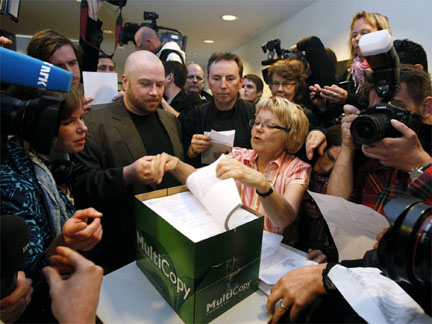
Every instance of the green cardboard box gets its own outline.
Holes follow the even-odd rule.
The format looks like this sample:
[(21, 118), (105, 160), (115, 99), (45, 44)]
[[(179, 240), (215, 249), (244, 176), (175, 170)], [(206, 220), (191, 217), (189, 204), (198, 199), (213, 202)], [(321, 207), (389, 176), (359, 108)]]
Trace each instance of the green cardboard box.
[[(181, 318), (186, 323), (208, 323), (251, 294), (258, 289), (258, 278), (263, 230), (264, 216), (226, 232), (195, 243), (181, 233), (152, 210), (142, 203), (143, 200), (167, 196), (188, 190), (185, 186), (181, 186), (152, 192), (135, 196), (135, 211), (137, 238), (137, 264), (150, 281)], [(262, 216), (249, 208), (243, 207), (257, 216)]]

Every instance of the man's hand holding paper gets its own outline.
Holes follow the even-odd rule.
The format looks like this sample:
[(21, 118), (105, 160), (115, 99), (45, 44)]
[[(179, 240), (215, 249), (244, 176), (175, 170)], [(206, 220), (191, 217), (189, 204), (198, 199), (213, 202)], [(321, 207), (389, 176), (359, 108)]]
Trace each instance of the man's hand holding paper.
[(235, 134), (235, 130), (225, 131), (219, 131), (211, 130), (211, 132), (204, 132), (204, 134), (210, 138), (210, 146), (204, 153), (203, 151), (201, 162), (204, 164), (211, 164), (216, 160), (223, 154), (230, 154), (234, 141)]
[(190, 146), (189, 145), (188, 155), (191, 159), (195, 157), (199, 154), (206, 152), (212, 145), (210, 136), (199, 134), (194, 134), (192, 138)]

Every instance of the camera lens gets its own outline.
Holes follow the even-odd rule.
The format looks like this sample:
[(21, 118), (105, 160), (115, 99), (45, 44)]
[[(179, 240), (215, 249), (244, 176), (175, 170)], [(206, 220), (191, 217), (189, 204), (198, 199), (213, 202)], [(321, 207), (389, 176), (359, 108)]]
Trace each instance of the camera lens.
[(405, 197), (398, 197), (393, 199), (385, 205), (384, 210), (392, 226), (387, 232), (379, 243), (378, 252), (378, 257), (380, 266), (389, 277), (397, 281), (404, 281), (414, 284), (420, 284), (422, 285), (431, 283), (431, 261), (432, 247), (431, 243), (432, 229), (432, 207), (421, 201)]
[(375, 114), (371, 115), (363, 115), (356, 118), (353, 122), (350, 129), (354, 142), (358, 144), (370, 144), (379, 140), (385, 137), (392, 127), (390, 122), (390, 118), (384, 114)]

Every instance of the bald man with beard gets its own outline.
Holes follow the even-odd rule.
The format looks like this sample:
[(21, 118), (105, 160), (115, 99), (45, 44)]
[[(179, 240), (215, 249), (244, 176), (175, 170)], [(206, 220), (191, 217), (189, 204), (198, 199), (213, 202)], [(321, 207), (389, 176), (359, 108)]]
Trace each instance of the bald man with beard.
[[(104, 267), (106, 273), (114, 270), (135, 260), (135, 222), (133, 212), (134, 195), (149, 191), (171, 187), (180, 184), (170, 175), (163, 176), (163, 171), (159, 167), (163, 162), (158, 154), (165, 152), (183, 159), (180, 127), (174, 115), (157, 108), (160, 104), (164, 91), (164, 66), (157, 56), (148, 51), (141, 50), (132, 53), (126, 60), (122, 82), (125, 94), (122, 100), (102, 107), (87, 114), (84, 118), (89, 129), (84, 150), (74, 158), (76, 163), (75, 171), (77, 175), (73, 190), (77, 206), (91, 206), (99, 210), (104, 214), (103, 237), (94, 256), (88, 256), (96, 263)], [(153, 160), (150, 156), (157, 156)]]

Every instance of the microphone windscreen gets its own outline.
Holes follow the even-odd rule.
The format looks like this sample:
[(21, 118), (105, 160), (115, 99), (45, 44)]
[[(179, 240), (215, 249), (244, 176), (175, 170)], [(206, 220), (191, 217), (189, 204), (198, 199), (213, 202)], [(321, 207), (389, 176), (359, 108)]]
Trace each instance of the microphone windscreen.
[(0, 81), (5, 83), (36, 88), (40, 88), (53, 91), (68, 92), (71, 86), (73, 77), (72, 73), (48, 63), (24, 54), (0, 47), (0, 56), (1, 60), (0, 69)]
[(10, 294), (15, 289), (16, 283), (16, 275), (18, 271), (23, 269), (26, 260), (28, 247), (29, 247), (29, 234), (27, 226), (23, 218), (15, 215), (2, 215), (0, 218), (0, 250), (1, 296), (2, 298)]

